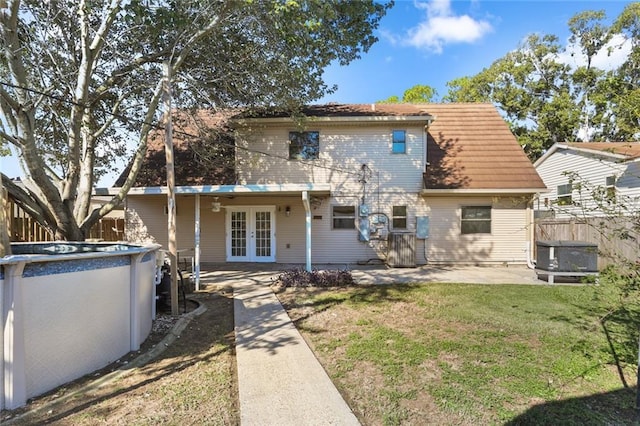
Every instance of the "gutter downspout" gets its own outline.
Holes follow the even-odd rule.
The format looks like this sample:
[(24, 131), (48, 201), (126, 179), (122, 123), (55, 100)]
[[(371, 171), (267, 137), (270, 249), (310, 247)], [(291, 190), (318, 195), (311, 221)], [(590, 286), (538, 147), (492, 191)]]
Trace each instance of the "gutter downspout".
[(531, 269), (535, 269), (536, 265), (536, 260), (532, 259), (533, 250), (533, 246), (535, 243), (535, 222), (534, 213), (532, 207), (534, 200), (535, 196), (532, 197), (529, 203), (527, 203), (527, 216), (529, 224), (529, 237), (527, 242), (526, 253), (526, 261), (527, 267)]
[(305, 218), (306, 246), (305, 250), (306, 254), (306, 271), (311, 272), (311, 211), (308, 191), (302, 191), (302, 201), (304, 206), (305, 212)]

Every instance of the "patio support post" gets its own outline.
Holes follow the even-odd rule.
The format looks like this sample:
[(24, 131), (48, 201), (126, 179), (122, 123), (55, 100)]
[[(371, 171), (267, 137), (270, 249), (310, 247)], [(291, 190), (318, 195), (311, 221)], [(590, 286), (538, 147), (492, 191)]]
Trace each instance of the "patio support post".
[(201, 229), (200, 208), (200, 194), (195, 194), (195, 227), (194, 232), (195, 238), (194, 261), (193, 272), (195, 279), (195, 290), (198, 291), (200, 290), (200, 233)]
[(302, 199), (305, 210), (305, 223), (306, 225), (305, 229), (306, 233), (306, 271), (311, 272), (311, 211), (308, 191), (302, 191)]

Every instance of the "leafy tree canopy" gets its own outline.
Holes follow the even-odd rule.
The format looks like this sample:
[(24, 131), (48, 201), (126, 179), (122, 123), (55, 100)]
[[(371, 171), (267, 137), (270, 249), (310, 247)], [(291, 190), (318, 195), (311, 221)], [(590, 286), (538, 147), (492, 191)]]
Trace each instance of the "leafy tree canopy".
[(399, 99), (398, 96), (393, 95), (386, 99), (378, 101), (378, 103), (410, 103), (414, 104), (425, 103), (433, 102), (437, 95), (437, 91), (433, 87), (426, 85), (416, 85), (404, 91), (402, 99)]
[[(563, 47), (554, 35), (531, 35), (516, 49), (498, 60), (475, 76), (458, 78), (447, 83), (448, 92), (442, 100), (452, 102), (492, 102), (500, 108), (529, 156), (533, 159), (538, 157), (555, 142), (582, 140), (595, 141), (631, 141), (640, 139), (640, 3), (630, 3), (611, 25), (604, 25), (606, 15), (601, 11), (584, 11), (571, 18), (568, 24), (571, 33), (570, 42), (586, 60), (573, 68), (563, 57), (577, 56), (567, 46)], [(631, 50), (624, 63), (612, 70), (600, 69), (593, 64), (597, 54), (609, 54), (630, 44)]]
[[(92, 225), (121, 202), (133, 183), (145, 153), (147, 136), (160, 119), (159, 103), (162, 95), (162, 68), (165, 61), (171, 65), (174, 105), (179, 108), (276, 106), (292, 110), (334, 91), (322, 79), (323, 70), (332, 62), (347, 64), (368, 50), (376, 40), (372, 33), (390, 5), (368, 0), (329, 2), (322, 0), (142, 0), (69, 1), (7, 0), (0, 3), (0, 140), (16, 148), (27, 176), (26, 188), (17, 187), (3, 175), (3, 182), (15, 200), (37, 220), (61, 239), (82, 240)], [(132, 155), (132, 166), (120, 193), (101, 208), (91, 209), (90, 199), (95, 180), (111, 167), (114, 159), (124, 155)], [(128, 151), (126, 141), (136, 141), (134, 153)]]

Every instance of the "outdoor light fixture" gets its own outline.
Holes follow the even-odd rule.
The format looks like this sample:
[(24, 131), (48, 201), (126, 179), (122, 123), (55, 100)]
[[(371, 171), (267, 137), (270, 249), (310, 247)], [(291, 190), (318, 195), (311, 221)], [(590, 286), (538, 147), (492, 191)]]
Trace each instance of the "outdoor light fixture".
[(220, 212), (221, 208), (221, 203), (218, 201), (219, 197), (213, 197), (214, 201), (211, 204), (211, 211), (214, 212)]
[(288, 218), (289, 217), (291, 213), (291, 209), (290, 206), (286, 206), (285, 210), (285, 214)]

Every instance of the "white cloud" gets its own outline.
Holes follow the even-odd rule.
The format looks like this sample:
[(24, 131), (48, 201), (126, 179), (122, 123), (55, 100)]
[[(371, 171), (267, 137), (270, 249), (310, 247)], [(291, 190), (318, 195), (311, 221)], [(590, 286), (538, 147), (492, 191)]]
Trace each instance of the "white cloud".
[(403, 41), (409, 45), (420, 48), (430, 49), (436, 53), (441, 53), (445, 45), (456, 43), (473, 43), (494, 29), (489, 22), (475, 19), (467, 15), (455, 15), (451, 9), (451, 0), (432, 0), (428, 2), (414, 2), (415, 6), (419, 9), (426, 10), (426, 16), (424, 21), (408, 31), (407, 38)]
[[(618, 68), (628, 57), (632, 50), (631, 40), (627, 39), (623, 34), (618, 34), (613, 36), (609, 43), (600, 50), (592, 60), (592, 66), (607, 71)], [(567, 64), (574, 68), (587, 65), (587, 58), (581, 51), (579, 46), (575, 44), (567, 44), (566, 50), (558, 55), (558, 60), (563, 63)]]
[(389, 31), (385, 29), (379, 29), (379, 33), (382, 38), (386, 40), (393, 46), (397, 45), (399, 43), (399, 39), (396, 35)]

